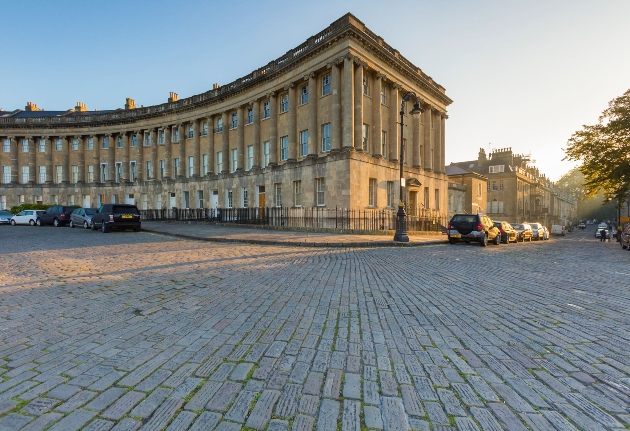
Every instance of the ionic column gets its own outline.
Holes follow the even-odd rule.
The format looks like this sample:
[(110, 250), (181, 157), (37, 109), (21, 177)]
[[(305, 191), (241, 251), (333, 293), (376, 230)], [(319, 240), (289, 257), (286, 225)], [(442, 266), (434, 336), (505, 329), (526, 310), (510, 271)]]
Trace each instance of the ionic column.
[(49, 184), (53, 182), (53, 168), (52, 149), (52, 145), (51, 140), (49, 136), (45, 136), (41, 137), (45, 140), (45, 157), (46, 175), (45, 182)]
[(308, 77), (308, 114), (309, 118), (308, 123), (308, 156), (317, 157), (318, 151), (318, 141), (319, 131), (317, 113), (318, 100), (317, 81), (314, 73), (310, 73)]
[(342, 131), (343, 131), (342, 144), (342, 148), (352, 148), (354, 145), (354, 136), (353, 132), (354, 122), (353, 101), (354, 97), (353, 80), (353, 60), (349, 55), (344, 58), (343, 81), (343, 98)]
[(135, 132), (136, 136), (136, 140), (137, 144), (136, 151), (136, 173), (137, 173), (135, 181), (144, 180), (144, 168), (143, 155), (144, 139), (145, 139), (143, 130), (138, 130)]
[(400, 142), (399, 128), (398, 125), (400, 108), (399, 103), (400, 105), (399, 95), (400, 85), (393, 83), (390, 90), (390, 95), (389, 112), (390, 116), (389, 135), (389, 161), (396, 162), (398, 161), (398, 157)]
[(274, 92), (272, 92), (269, 97), (270, 107), (270, 120), (269, 131), (270, 153), (270, 165), (277, 165), (278, 161), (278, 147), (279, 143), (277, 133), (277, 105), (276, 96)]
[(230, 169), (229, 150), (229, 123), (228, 112), (224, 111), (222, 114), (222, 160), (223, 164), (222, 168), (222, 172), (228, 173)]
[(288, 161), (296, 161), (298, 152), (297, 133), (297, 114), (296, 91), (296, 85), (292, 83), (287, 87), (288, 95), (289, 112), (287, 113), (288, 117)]
[[(331, 112), (332, 116), (331, 121), (331, 151), (337, 151), (341, 149), (342, 145), (342, 126), (341, 91), (341, 73), (338, 59), (329, 65), (331, 69), (331, 86), (332, 108)], [(319, 93), (316, 93), (317, 98)]]
[(151, 145), (151, 154), (152, 170), (150, 180), (157, 180), (157, 175), (159, 168), (158, 163), (158, 152), (157, 133), (157, 129), (155, 128), (150, 129)]
[(85, 183), (85, 137), (80, 135), (74, 137), (78, 140), (78, 152), (77, 156), (78, 172), (78, 183)]
[(241, 171), (244, 170), (244, 128), (243, 111), (243, 107), (239, 106), (237, 109), (237, 170)]
[(69, 173), (70, 169), (69, 160), (70, 162), (69, 153), (69, 141), (68, 137), (63, 136), (62, 139), (62, 184), (69, 184)]
[(207, 134), (208, 142), (207, 146), (208, 156), (208, 171), (205, 175), (212, 175), (215, 171), (215, 153), (214, 130), (214, 116), (207, 116), (208, 126), (208, 136)]
[(200, 144), (199, 127), (199, 119), (192, 120), (193, 132), (193, 158), (194, 162), (193, 171), (193, 177), (198, 178), (200, 174), (202, 162), (200, 154), (201, 154)]
[(431, 124), (432, 116), (432, 106), (426, 106), (424, 113), (424, 144), (423, 142), (424, 150), (424, 161), (423, 166), (425, 170), (432, 171), (432, 156), (431, 152), (432, 146), (432, 138), (431, 134), (432, 130)]
[(30, 137), (25, 137), (28, 141), (29, 157), (29, 183), (36, 183), (37, 178), (36, 177), (36, 160), (35, 145), (35, 141)]
[(257, 168), (261, 168), (261, 151), (260, 126), (260, 99), (256, 99), (252, 102), (253, 116), (253, 167)]
[(178, 124), (179, 142), (179, 149), (178, 153), (179, 163), (179, 167), (178, 178), (185, 178), (187, 170), (186, 154), (185, 147), (185, 142), (186, 136), (185, 131), (185, 127), (183, 123)]
[(108, 182), (110, 183), (115, 182), (116, 171), (115, 168), (115, 158), (116, 134), (107, 134), (108, 142)]
[(164, 130), (165, 138), (165, 150), (164, 154), (165, 160), (164, 179), (170, 179), (171, 177), (172, 151), (171, 142), (171, 126), (166, 126)]
[(377, 72), (374, 87), (372, 101), (372, 143), (373, 141), (372, 155), (378, 157), (382, 156), (382, 123), (381, 106), (381, 94), (384, 75)]
[(411, 165), (414, 167), (421, 167), (421, 144), (422, 140), (420, 118), (418, 114), (418, 116), (412, 115), (412, 122), (413, 144), (412, 142), (413, 150), (413, 156)]
[(354, 87), (353, 85), (354, 94), (354, 148), (360, 151), (366, 151), (369, 149), (363, 147), (363, 93), (362, 89), (363, 83), (363, 71), (364, 67), (363, 63), (358, 60), (354, 63), (356, 64), (354, 71)]
[(433, 170), (436, 172), (441, 172), (441, 157), (442, 159), (441, 150), (441, 127), (442, 113), (438, 111), (435, 116), (434, 131), (434, 151)]
[(441, 158), (440, 159), (441, 163), (440, 168), (440, 172), (444, 173), (445, 171), (445, 122), (448, 117), (444, 112), (442, 115), (441, 123), (440, 142), (441, 151), (440, 149)]
[(11, 183), (16, 184), (18, 183), (18, 145), (16, 137), (9, 137), (10, 141), (10, 149), (11, 171)]
[(121, 182), (128, 182), (130, 179), (130, 155), (129, 134), (125, 131), (122, 135), (123, 150), (122, 171), (122, 177), (123, 177)]
[(95, 183), (99, 183), (101, 178), (101, 174), (100, 169), (101, 169), (100, 162), (101, 164), (100, 157), (100, 151), (102, 147), (102, 143), (103, 137), (98, 135), (93, 135), (89, 136), (93, 139), (94, 146), (93, 155), (94, 177), (93, 180)]

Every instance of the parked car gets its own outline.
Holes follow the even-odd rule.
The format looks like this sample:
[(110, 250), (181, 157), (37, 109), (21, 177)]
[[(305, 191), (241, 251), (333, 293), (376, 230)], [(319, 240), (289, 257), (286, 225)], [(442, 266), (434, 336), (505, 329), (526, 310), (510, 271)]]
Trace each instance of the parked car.
[(448, 225), (448, 239), (450, 244), (454, 244), (459, 241), (468, 243), (472, 241), (479, 242), (480, 245), (485, 247), (490, 240), (496, 245), (500, 244), (501, 238), (501, 233), (489, 217), (479, 214), (455, 214), (452, 218)]
[(10, 223), (14, 226), (21, 224), (28, 224), (34, 226), (36, 222), (38, 215), (44, 211), (38, 210), (24, 210), (11, 217)]
[(549, 239), (549, 234), (547, 230), (542, 224), (536, 222), (534, 223), (528, 223), (532, 229), (532, 238), (535, 240), (545, 240)]
[(66, 224), (70, 221), (70, 216), (75, 209), (80, 208), (77, 206), (52, 206), (45, 211), (39, 214), (35, 223), (39, 226), (49, 224), (51, 224), (56, 227), (62, 226)]
[(565, 236), (567, 231), (565, 226), (563, 225), (552, 225), (550, 233), (554, 235)]
[(579, 222), (578, 228), (582, 230), (585, 230), (586, 226), (586, 223), (582, 222), (580, 224)]
[(518, 232), (514, 229), (510, 223), (503, 221), (494, 221), (494, 225), (498, 228), (501, 234), (501, 242), (508, 244), (511, 242), (518, 242)]
[(91, 229), (95, 230), (99, 228), (105, 233), (109, 232), (113, 229), (132, 229), (137, 232), (141, 230), (141, 217), (137, 207), (135, 205), (123, 204), (103, 204), (92, 217)]
[(627, 249), (630, 250), (630, 224), (628, 224), (622, 229), (620, 242), (623, 249)]
[(90, 229), (92, 221), (92, 216), (96, 213), (97, 209), (95, 208), (78, 208), (71, 213), (69, 225), (72, 229), (76, 226), (82, 226), (86, 229)]
[(0, 210), (0, 224), (10, 224), (12, 216), (14, 215), (9, 211), (5, 210)]
[(595, 234), (595, 238), (600, 238), (601, 236), (601, 232), (602, 230), (606, 230), (606, 239), (610, 239), (611, 237), (611, 229), (609, 229), (607, 224), (605, 223), (600, 223), (597, 227)]
[(512, 224), (513, 228), (517, 231), (518, 235), (518, 240), (522, 241), (523, 242), (526, 240), (531, 241), (533, 236), (533, 234), (532, 229), (530, 225), (526, 223), (521, 223), (523, 224)]

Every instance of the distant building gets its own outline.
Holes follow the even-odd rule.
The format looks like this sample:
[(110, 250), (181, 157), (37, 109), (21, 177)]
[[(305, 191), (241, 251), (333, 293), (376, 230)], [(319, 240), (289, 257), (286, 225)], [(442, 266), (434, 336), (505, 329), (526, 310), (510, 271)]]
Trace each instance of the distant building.
[(463, 212), (471, 214), (482, 213), (486, 210), (488, 177), (456, 165), (446, 166), (446, 173), (448, 177), (448, 211), (449, 219), (454, 214)]
[(452, 163), (448, 168), (457, 167), (486, 176), (488, 180), (486, 185), (487, 197), (485, 213), (495, 219), (501, 219), (515, 223), (528, 221), (533, 222), (537, 221), (549, 226), (553, 224), (566, 224), (576, 218), (577, 204), (573, 197), (556, 189), (554, 183), (550, 180), (535, 167), (528, 164), (530, 160), (528, 156), (513, 153), (512, 148), (506, 148), (493, 151), (488, 157), (484, 149), (480, 149), (477, 160)]

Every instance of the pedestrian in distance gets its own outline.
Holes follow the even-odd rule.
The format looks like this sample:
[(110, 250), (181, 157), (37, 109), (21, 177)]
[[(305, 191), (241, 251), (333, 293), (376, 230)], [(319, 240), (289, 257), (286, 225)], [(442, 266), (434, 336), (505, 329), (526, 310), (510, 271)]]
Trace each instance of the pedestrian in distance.
[(601, 232), (600, 230), (600, 242), (605, 242), (606, 238), (606, 234), (607, 232), (605, 228), (602, 228)]

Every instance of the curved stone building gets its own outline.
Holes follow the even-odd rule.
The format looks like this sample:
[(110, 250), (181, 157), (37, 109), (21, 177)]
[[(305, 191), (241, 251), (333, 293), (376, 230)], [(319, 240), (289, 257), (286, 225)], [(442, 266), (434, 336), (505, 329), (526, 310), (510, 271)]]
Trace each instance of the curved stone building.
[[(255, 207), (334, 207), (360, 209), (396, 207), (398, 201), (400, 130), (398, 123), (402, 94), (413, 90), (421, 100), (424, 111), (419, 119), (407, 114), (404, 127), (406, 191), (411, 212), (434, 211), (447, 214), (447, 179), (444, 165), (446, 108), (451, 102), (442, 87), (421, 71), (349, 13), (286, 54), (230, 84), (213, 86), (213, 90), (181, 100), (172, 92), (166, 104), (138, 108), (130, 98), (123, 109), (90, 112), (82, 102), (67, 111), (45, 111), (30, 102), (24, 110), (0, 111), (0, 208), (34, 202), (95, 206), (111, 202), (133, 202), (142, 209), (164, 208)], [(407, 113), (414, 103), (408, 102)]]

